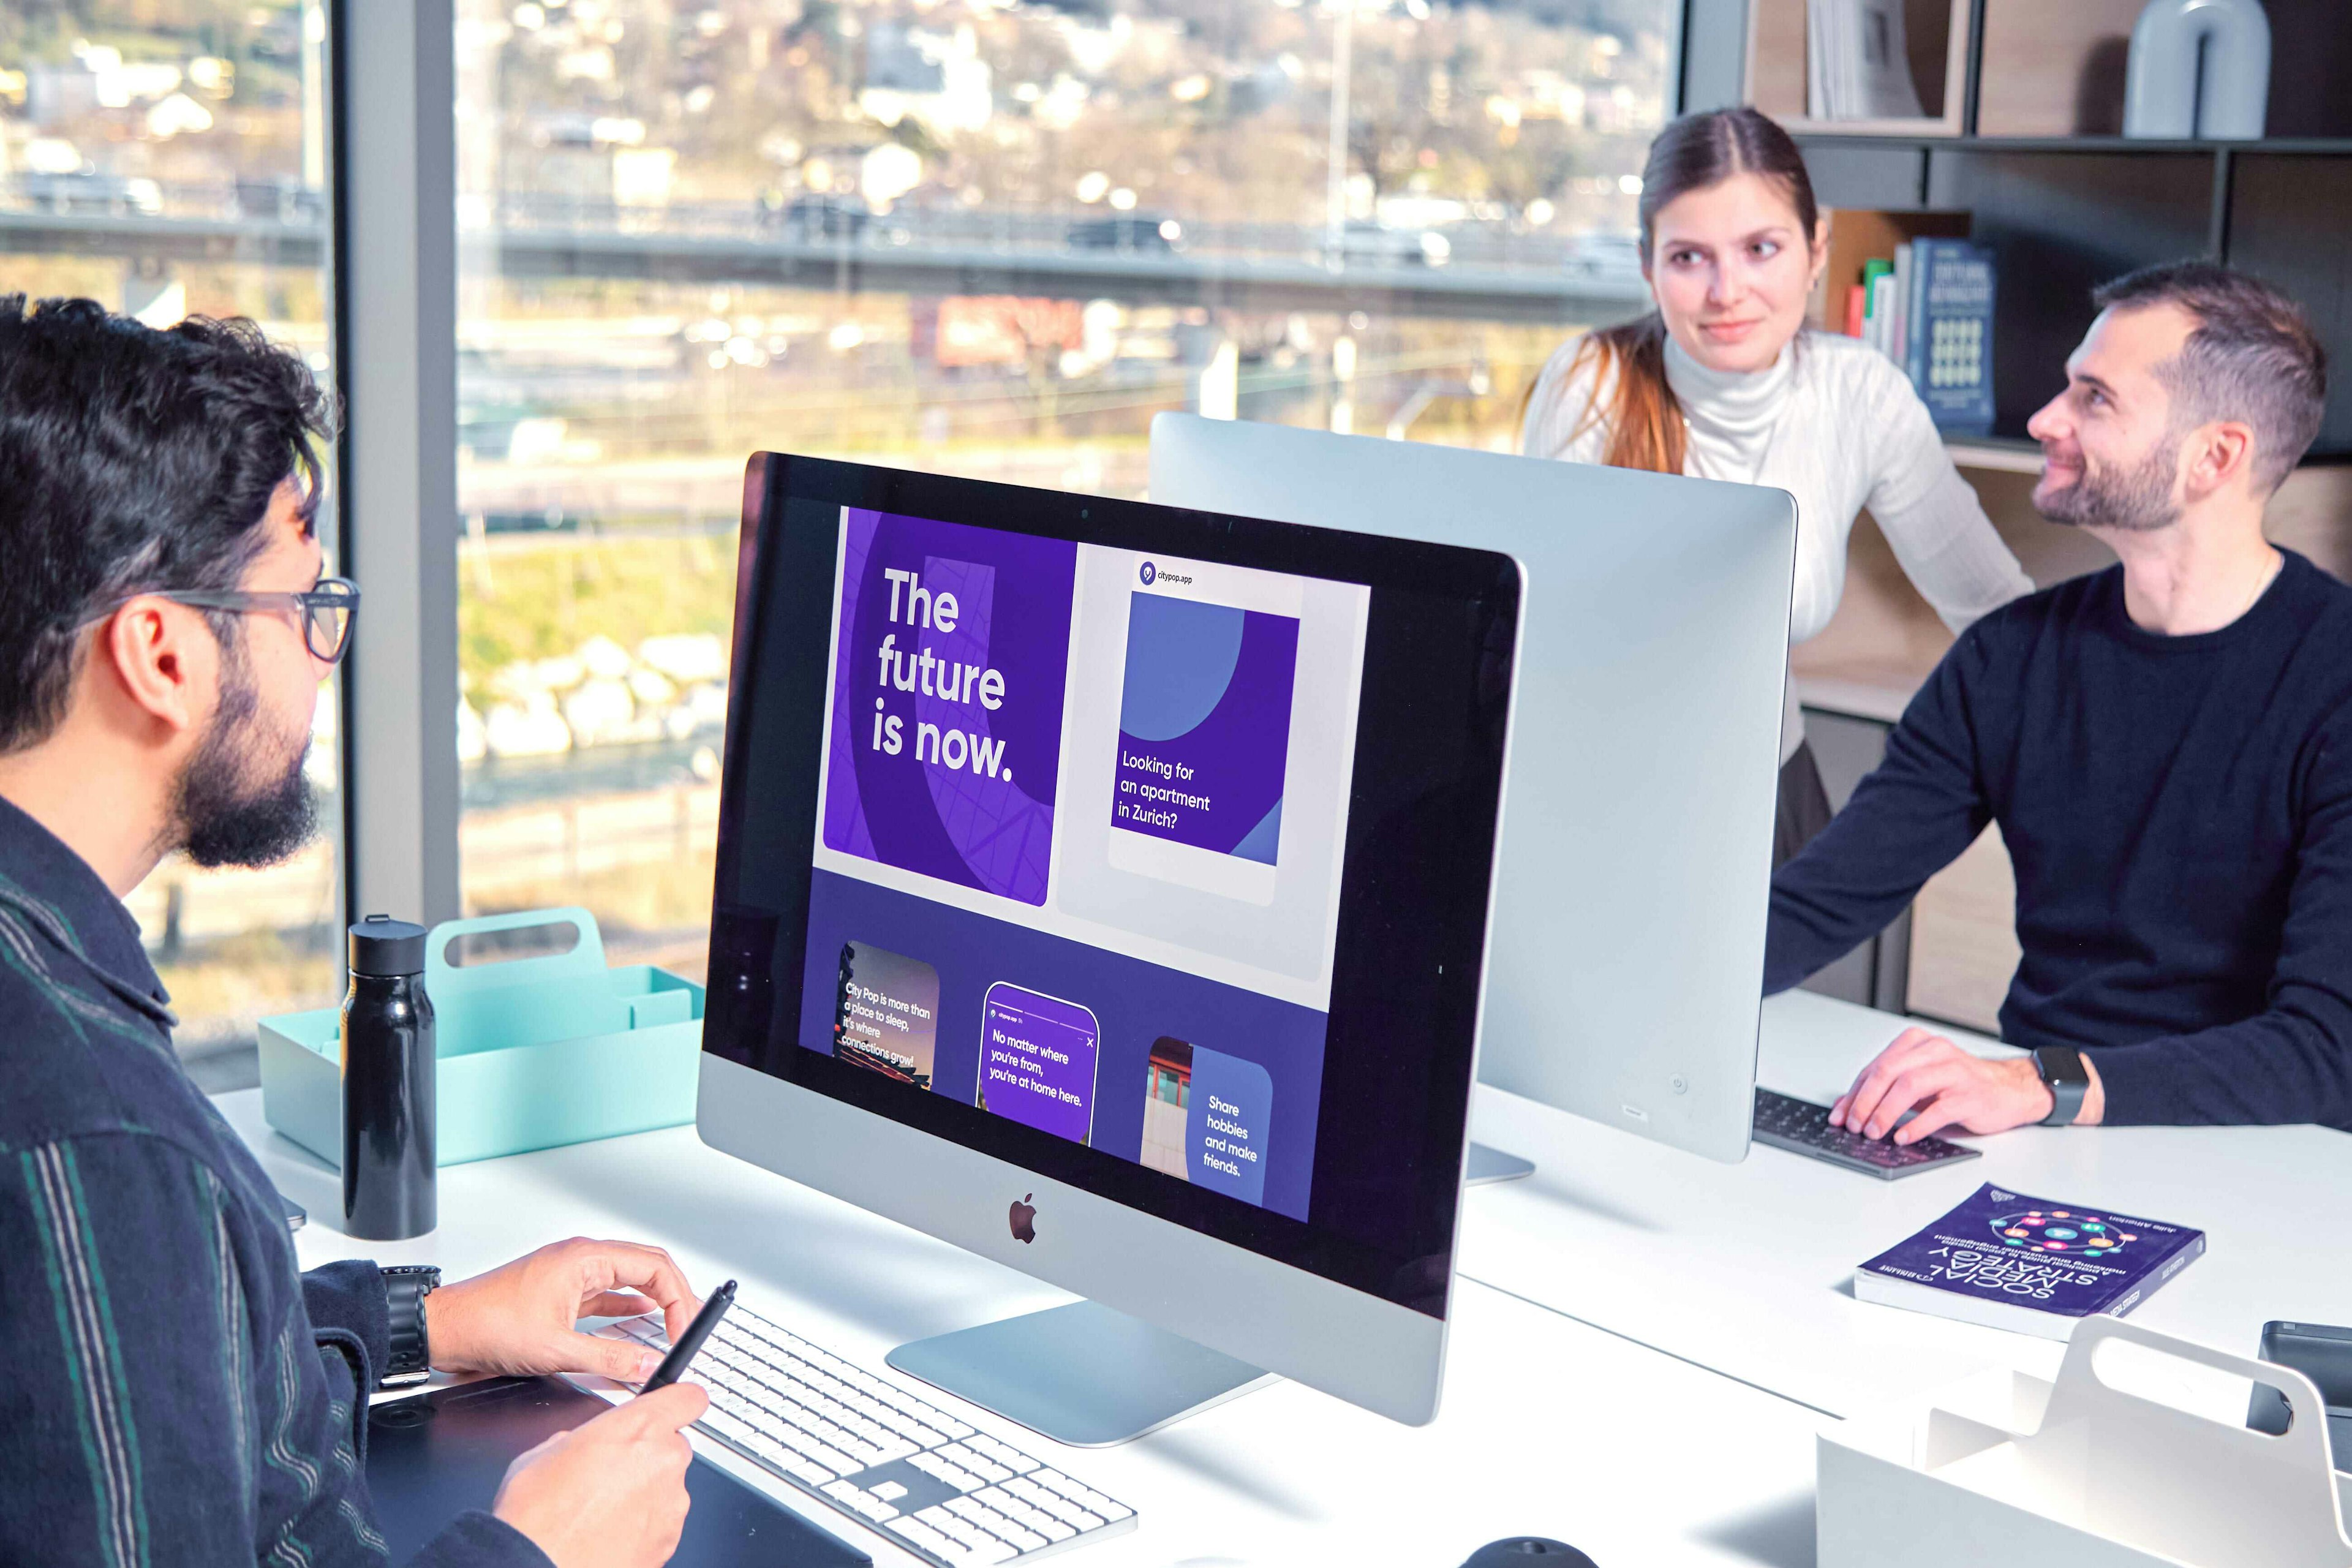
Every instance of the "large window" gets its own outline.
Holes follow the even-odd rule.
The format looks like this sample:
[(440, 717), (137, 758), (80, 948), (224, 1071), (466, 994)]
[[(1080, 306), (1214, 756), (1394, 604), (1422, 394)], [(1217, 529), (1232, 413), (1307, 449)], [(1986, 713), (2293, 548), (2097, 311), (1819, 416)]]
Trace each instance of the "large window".
[(1144, 490), (1149, 418), (1169, 408), (1507, 448), (1521, 394), (1546, 354), (1576, 325), (1628, 312), (1638, 284), (1629, 237), (1643, 150), (1666, 111), (1671, 0), (460, 0), (462, 877), (468, 912), (585, 903), (617, 952), (698, 973), (707, 918), (741, 463), (753, 449), (786, 449), (1120, 495)]
[[(87, 296), (161, 327), (191, 313), (252, 316), (278, 342), (299, 348), (323, 379), (330, 374), (325, 11), (322, 0), (11, 0), (0, 5), (0, 293)], [(175, 858), (162, 865), (129, 900), (183, 1019), (178, 1043), (201, 1080), (218, 1087), (252, 1079), (253, 1023), (261, 1015), (333, 1003), (340, 988), (341, 855), (334, 687), (321, 689), (310, 766), (330, 832), (285, 865), (263, 871), (203, 872)], [(333, 489), (320, 522), (334, 551)]]

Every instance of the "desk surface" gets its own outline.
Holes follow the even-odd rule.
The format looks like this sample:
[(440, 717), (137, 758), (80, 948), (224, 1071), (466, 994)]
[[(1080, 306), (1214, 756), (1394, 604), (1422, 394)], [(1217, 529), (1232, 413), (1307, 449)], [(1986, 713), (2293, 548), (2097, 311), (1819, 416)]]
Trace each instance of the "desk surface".
[[(1327, 1563), (1454, 1568), (1482, 1542), (1506, 1534), (1544, 1533), (1580, 1546), (1609, 1567), (1690, 1564), (1808, 1568), (1812, 1562), (1813, 1415), (1799, 1406), (1471, 1282), (1457, 1289), (1443, 1411), (1431, 1427), (1402, 1427), (1295, 1384), (1277, 1384), (1118, 1449), (1070, 1452), (975, 1411), (972, 1420), (1138, 1508), (1141, 1528), (1068, 1559), (1090, 1568), (1258, 1568)], [(667, 1245), (697, 1282), (740, 1277), (747, 1301), (884, 1376), (882, 1355), (898, 1342), (1066, 1300), (1023, 1276), (708, 1149), (686, 1128), (448, 1168), (441, 1175), (438, 1231), (400, 1245), (353, 1243), (334, 1228), (341, 1192), (333, 1172), (265, 1128), (257, 1090), (216, 1100), (281, 1188), (313, 1215), (296, 1239), (305, 1267), (349, 1256), (436, 1264), (459, 1278), (571, 1233), (619, 1237)], [(784, 1500), (895, 1567), (916, 1560), (784, 1492)], [(715, 1444), (698, 1444), (708, 1458), (758, 1485), (764, 1478)]]
[[(1444, 1407), (1432, 1427), (1402, 1428), (1293, 1384), (1276, 1384), (1118, 1450), (1066, 1452), (982, 1415), (974, 1420), (1138, 1507), (1144, 1526), (1077, 1561), (1192, 1568), (1325, 1563), (1453, 1567), (1487, 1538), (1541, 1532), (1579, 1544), (1604, 1564), (1811, 1564), (1813, 1413), (1842, 1415), (1998, 1365), (2053, 1373), (2062, 1347), (2047, 1342), (1854, 1301), (1851, 1269), (1985, 1183), (2205, 1227), (2210, 1251), (2135, 1314), (2149, 1326), (2249, 1354), (2267, 1317), (2340, 1321), (2352, 1310), (2352, 1255), (2340, 1247), (2340, 1194), (2352, 1189), (2352, 1137), (2320, 1128), (2023, 1130), (1984, 1141), (1987, 1158), (1887, 1184), (1764, 1147), (1739, 1166), (1718, 1165), (1514, 1097), (1482, 1089), (1473, 1115), (1478, 1137), (1538, 1162), (1534, 1178), (1473, 1191), (1466, 1211)], [(895, 1343), (1066, 1300), (1025, 1277), (709, 1150), (686, 1128), (456, 1167), (442, 1173), (440, 1231), (410, 1244), (353, 1244), (333, 1228), (340, 1189), (331, 1171), (264, 1127), (257, 1090), (217, 1100), (283, 1190), (315, 1216), (297, 1238), (305, 1266), (347, 1256), (433, 1262), (462, 1277), (567, 1233), (626, 1237), (667, 1245), (697, 1280), (741, 1277), (749, 1300), (871, 1369)], [(1767, 1086), (1826, 1102), (1902, 1020), (1801, 992), (1766, 1004), (1759, 1078)], [(879, 1563), (914, 1561), (862, 1533)], [(758, 1481), (735, 1456), (709, 1444), (713, 1461)], [(1998, 1043), (1960, 1035), (1969, 1048), (1998, 1054)]]
[[(2025, 1129), (1979, 1141), (1986, 1157), (1888, 1183), (1763, 1146), (1740, 1165), (1720, 1165), (1515, 1097), (1483, 1089), (1473, 1114), (1479, 1140), (1537, 1162), (1534, 1177), (1470, 1192), (1458, 1266), (1463, 1275), (1835, 1415), (1999, 1365), (2052, 1375), (2063, 1350), (2058, 1343), (1854, 1300), (1852, 1269), (1931, 1220), (1987, 1181), (2029, 1194), (2190, 1225), (2209, 1231), (2209, 1251), (2135, 1312), (2135, 1322), (2251, 1356), (2266, 1318), (2344, 1322), (2352, 1312), (2352, 1251), (2341, 1246), (2343, 1194), (2352, 1191), (2352, 1136), (2320, 1127)], [(1827, 1104), (1906, 1021), (1807, 993), (1791, 992), (1765, 1004), (1759, 1078), (1765, 1086)], [(2008, 1054), (2009, 1047), (1963, 1032), (1945, 1031), (1979, 1054)]]

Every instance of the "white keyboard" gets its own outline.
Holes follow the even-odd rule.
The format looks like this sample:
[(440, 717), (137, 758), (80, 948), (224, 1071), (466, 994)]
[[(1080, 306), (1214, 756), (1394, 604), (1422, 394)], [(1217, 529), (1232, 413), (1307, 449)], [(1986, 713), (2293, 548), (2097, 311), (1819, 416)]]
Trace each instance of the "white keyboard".
[[(774, 1475), (942, 1568), (1016, 1563), (1126, 1531), (1136, 1523), (1135, 1511), (747, 1310), (738, 1301), (695, 1357), (686, 1379), (706, 1388), (712, 1404), (698, 1427)], [(666, 1351), (669, 1345), (657, 1317), (616, 1321), (610, 1329)]]

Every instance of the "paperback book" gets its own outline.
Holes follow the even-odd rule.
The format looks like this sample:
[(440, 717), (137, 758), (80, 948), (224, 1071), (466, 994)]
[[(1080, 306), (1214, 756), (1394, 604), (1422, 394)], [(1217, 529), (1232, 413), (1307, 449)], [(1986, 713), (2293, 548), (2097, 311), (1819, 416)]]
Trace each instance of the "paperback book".
[(1961, 239), (1922, 237), (1907, 246), (1897, 314), (1896, 353), (1938, 427), (1951, 434), (1988, 434), (1993, 426), (1992, 342), (1996, 268), (1990, 251)]
[(2077, 1321), (2095, 1314), (2124, 1317), (2206, 1249), (2202, 1230), (2020, 1194), (1988, 1184), (1931, 1225), (1857, 1268), (1853, 1282), (1856, 1299), (2053, 1339), (2069, 1339)]

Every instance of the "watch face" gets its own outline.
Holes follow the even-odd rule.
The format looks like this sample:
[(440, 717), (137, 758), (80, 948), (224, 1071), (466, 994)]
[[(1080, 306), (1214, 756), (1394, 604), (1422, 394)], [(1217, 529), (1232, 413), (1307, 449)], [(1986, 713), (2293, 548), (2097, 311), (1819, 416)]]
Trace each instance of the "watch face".
[(2046, 1084), (2087, 1085), (2088, 1076), (2079, 1053), (2071, 1047), (2045, 1047), (2035, 1050), (2033, 1057), (2039, 1074)]

